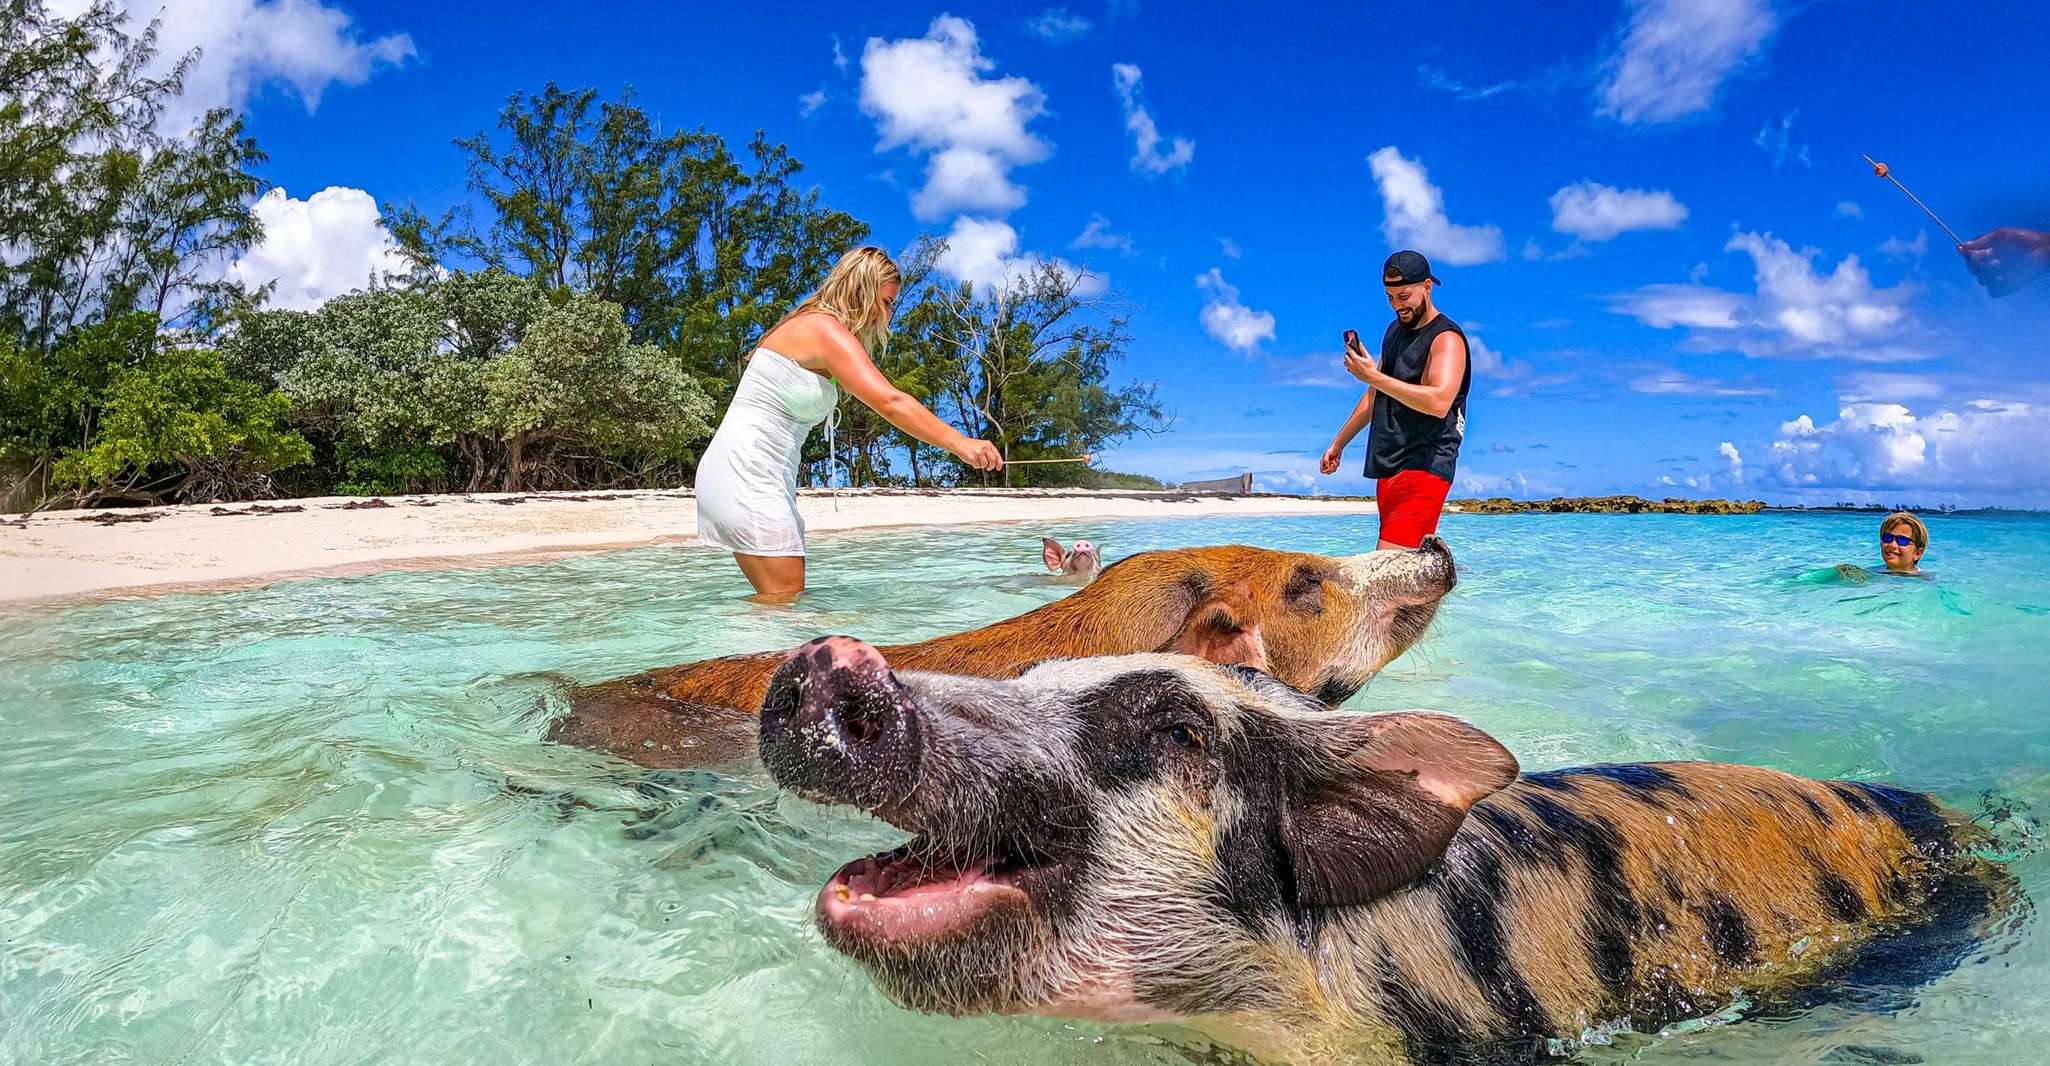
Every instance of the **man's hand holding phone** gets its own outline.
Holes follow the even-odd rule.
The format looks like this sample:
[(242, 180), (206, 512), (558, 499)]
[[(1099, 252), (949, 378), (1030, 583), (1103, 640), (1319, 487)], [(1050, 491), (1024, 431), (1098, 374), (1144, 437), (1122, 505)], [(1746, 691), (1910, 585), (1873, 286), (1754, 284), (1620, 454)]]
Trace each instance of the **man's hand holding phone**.
[(1347, 329), (1344, 335), (1344, 362), (1348, 373), (1364, 383), (1372, 384), (1374, 376), (1378, 371), (1378, 366), (1360, 343), (1356, 329)]

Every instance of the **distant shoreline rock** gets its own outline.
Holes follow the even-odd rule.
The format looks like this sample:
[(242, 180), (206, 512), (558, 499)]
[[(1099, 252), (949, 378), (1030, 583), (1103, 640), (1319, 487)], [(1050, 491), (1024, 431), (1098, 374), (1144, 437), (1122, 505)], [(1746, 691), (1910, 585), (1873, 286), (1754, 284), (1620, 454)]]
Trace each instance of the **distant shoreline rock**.
[(1470, 514), (1561, 513), (1685, 514), (1700, 515), (1756, 514), (1768, 509), (1761, 500), (1735, 501), (1721, 498), (1698, 500), (1670, 497), (1656, 501), (1632, 495), (1612, 495), (1595, 497), (1556, 497), (1549, 499), (1517, 500), (1505, 497), (1448, 501), (1447, 510)]

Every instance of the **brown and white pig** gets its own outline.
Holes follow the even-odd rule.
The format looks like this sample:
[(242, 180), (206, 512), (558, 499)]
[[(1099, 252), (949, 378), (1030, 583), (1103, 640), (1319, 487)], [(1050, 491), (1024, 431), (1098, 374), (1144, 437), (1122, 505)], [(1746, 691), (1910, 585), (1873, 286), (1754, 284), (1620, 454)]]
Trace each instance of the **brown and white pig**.
[[(1230, 545), (1137, 553), (1103, 570), (1097, 579), (1062, 600), (978, 629), (883, 649), (898, 667), (1005, 679), (1047, 660), (1170, 650), (1259, 669), (1337, 706), (1422, 636), (1456, 579), (1452, 554), (1435, 536), (1414, 550), (1380, 550), (1344, 558)], [(702, 766), (753, 759), (756, 713), (785, 651), (737, 655), (651, 671), (571, 691), (571, 712), (550, 724), (548, 739), (602, 751), (651, 767)]]
[(901, 849), (852, 862), (831, 877), (816, 901), (816, 926), (901, 1006), (939, 1014), (1025, 1013), (1188, 1025), (1256, 1052), (1291, 1061), (1499, 1062), (1544, 1056), (1548, 1041), (1609, 1023), (1645, 1030), (1724, 1009), (1739, 991), (1759, 999), (1811, 989), (1884, 940), (1896, 959), (1928, 954), (1893, 941), (1904, 929), (1972, 926), (2008, 884), (1995, 867), (1960, 852), (1969, 830), (1924, 795), (1875, 784), (1810, 780), (1766, 769), (1704, 763), (1612, 765), (1520, 775), (1517, 760), (1494, 739), (1458, 719), (1434, 713), (1332, 714), (1319, 701), (1257, 673), (1170, 654), (1047, 663), (1009, 682), (894, 671), (875, 648), (838, 636), (797, 648), (780, 668), (762, 706), (760, 757), (778, 783), (823, 803), (855, 805), (914, 835)]

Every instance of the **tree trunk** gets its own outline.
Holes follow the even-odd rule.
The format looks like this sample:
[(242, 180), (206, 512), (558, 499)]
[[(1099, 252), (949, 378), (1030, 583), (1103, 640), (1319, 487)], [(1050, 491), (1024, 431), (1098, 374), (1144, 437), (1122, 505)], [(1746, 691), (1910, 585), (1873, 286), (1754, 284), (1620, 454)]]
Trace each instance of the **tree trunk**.
[(507, 442), (508, 447), (507, 466), (502, 491), (511, 492), (522, 492), (521, 479), (525, 432), (519, 432), (512, 435)]

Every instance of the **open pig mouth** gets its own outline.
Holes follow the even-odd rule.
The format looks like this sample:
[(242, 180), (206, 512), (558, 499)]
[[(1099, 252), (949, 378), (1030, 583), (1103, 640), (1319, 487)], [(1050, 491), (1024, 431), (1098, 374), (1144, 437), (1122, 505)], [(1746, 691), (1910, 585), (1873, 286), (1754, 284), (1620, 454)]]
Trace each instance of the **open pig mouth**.
[(845, 865), (829, 879), (818, 897), (817, 916), (825, 931), (880, 946), (912, 947), (957, 939), (975, 932), (987, 921), (1021, 915), (1034, 906), (1035, 897), (1060, 874), (1063, 865), (1055, 860), (1004, 853), (965, 857), (950, 856), (921, 838), (889, 852), (868, 856)]
[(822, 803), (856, 807), (916, 837), (903, 847), (848, 863), (829, 879), (815, 902), (817, 922), (834, 946), (870, 959), (903, 958), (925, 946), (959, 945), (999, 924), (1006, 926), (1045, 915), (1065, 897), (1067, 860), (1044, 845), (1045, 834), (1029, 830), (1030, 811), (996, 809), (997, 822), (973, 817), (920, 787), (940, 719), (925, 709), (872, 646), (846, 637), (825, 637), (794, 650), (779, 669), (762, 706), (760, 749), (764, 765), (781, 786)]

